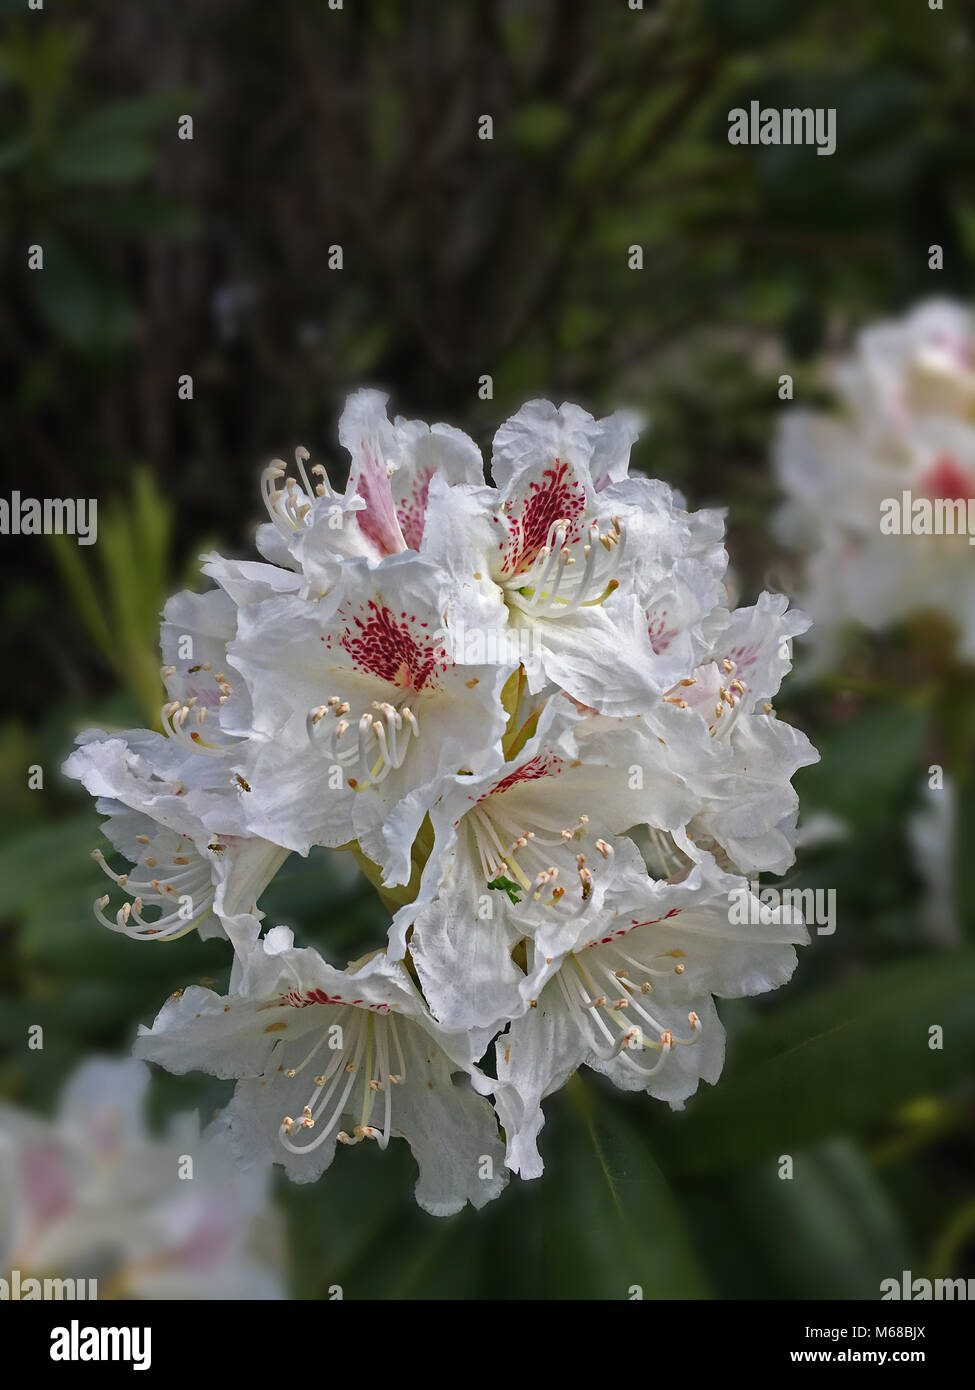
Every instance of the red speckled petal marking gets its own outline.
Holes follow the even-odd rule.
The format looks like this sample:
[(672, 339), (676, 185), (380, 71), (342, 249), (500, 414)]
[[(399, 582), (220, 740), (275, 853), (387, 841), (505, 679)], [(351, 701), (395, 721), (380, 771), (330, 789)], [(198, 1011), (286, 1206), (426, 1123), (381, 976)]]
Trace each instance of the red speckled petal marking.
[(579, 536), (586, 505), (584, 488), (570, 465), (556, 458), (552, 467), (544, 470), (540, 481), (532, 481), (522, 501), (519, 515), (507, 515), (509, 537), (500, 546), (504, 553), (502, 572), (507, 575), (517, 574), (531, 565), (546, 542), (552, 525), (563, 518), (571, 523), (567, 538), (570, 542)]
[(359, 528), (383, 555), (401, 553), (407, 546), (400, 529), (394, 506), (389, 478), (381, 459), (374, 453), (367, 439), (361, 442), (359, 457), (359, 473), (356, 489), (358, 494), (365, 502), (365, 508), (356, 514)]
[(668, 649), (678, 631), (677, 627), (666, 627), (666, 621), (668, 614), (668, 609), (654, 611), (650, 616), (648, 627), (648, 635), (652, 649), (657, 656)]
[[(357, 668), (403, 690), (419, 691), (437, 687), (439, 677), (447, 667), (440, 639), (427, 631), (429, 624), (404, 611), (397, 616), (379, 600), (370, 600), (350, 617), (343, 613), (347, 625), (339, 641)], [(332, 638), (326, 638), (327, 646), (331, 650)]]
[[(661, 917), (644, 921), (637, 921), (634, 917), (626, 927), (617, 928), (608, 935), (600, 938), (595, 938), (586, 943), (583, 949), (591, 949), (601, 945), (612, 944), (617, 938), (626, 936), (632, 931), (639, 928), (655, 925), (679, 915), (684, 910), (680, 908), (671, 908)], [(662, 953), (668, 955), (684, 955), (684, 951), (672, 952)]]
[(761, 647), (761, 642), (755, 642), (747, 645), (738, 645), (730, 649), (727, 654), (727, 659), (733, 662), (736, 668), (735, 675), (741, 675), (749, 671), (755, 666)]
[(519, 783), (537, 780), (545, 777), (558, 775), (561, 771), (565, 760), (553, 754), (539, 754), (517, 768), (499, 781), (488, 791), (482, 794), (477, 800), (481, 802), (492, 796), (499, 795)]
[(348, 1005), (356, 1007), (365, 1007), (377, 1013), (390, 1013), (390, 1005), (382, 1003), (369, 1003), (362, 999), (346, 999), (339, 995), (330, 995), (319, 987), (308, 991), (291, 990), (279, 996), (279, 1003), (283, 1006), (303, 1008), (316, 1004), (339, 1005)]
[(413, 479), (408, 493), (397, 503), (396, 510), (398, 522), (407, 546), (411, 549), (419, 550), (423, 535), (427, 502), (430, 483), (435, 470), (428, 468), (417, 473)]

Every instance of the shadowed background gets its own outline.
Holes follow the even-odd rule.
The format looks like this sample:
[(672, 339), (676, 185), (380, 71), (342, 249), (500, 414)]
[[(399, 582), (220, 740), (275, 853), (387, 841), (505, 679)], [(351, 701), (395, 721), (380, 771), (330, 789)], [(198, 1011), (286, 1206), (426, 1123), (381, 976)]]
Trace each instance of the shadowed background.
[[(98, 545), (3, 537), (0, 909), (0, 1095), (45, 1112), (62, 1075), (91, 1048), (122, 1051), (170, 990), (197, 980), (226, 984), (227, 951), (193, 937), (159, 948), (110, 936), (89, 915), (103, 881), (87, 853), (99, 840), (95, 810), (56, 773), (78, 729), (155, 723), (163, 696), (155, 646), (159, 608), (211, 545), (249, 555), (262, 464), (303, 444), (342, 476), (334, 429), (346, 390), (367, 383), (391, 390), (391, 412), (458, 424), (487, 448), (495, 426), (532, 395), (575, 400), (598, 414), (626, 403), (652, 417), (635, 464), (683, 489), (692, 505), (726, 505), (739, 602), (796, 583), (795, 560), (767, 537), (777, 496), (769, 465), (781, 371), (795, 376), (797, 400), (815, 400), (814, 361), (861, 325), (935, 293), (970, 296), (975, 246), (973, 16), (929, 11), (921, 0), (698, 0), (628, 9), (624, 0), (439, 3), (245, 3), (241, 0), (67, 4), (43, 13), (3, 0), (0, 51), (0, 362), (7, 495), (98, 497)], [(802, 852), (788, 885), (837, 889), (836, 935), (813, 938), (792, 983), (770, 999), (720, 1005), (730, 1038), (725, 1078), (676, 1117), (608, 1091), (592, 1075), (547, 1104), (544, 1180), (513, 1186), (492, 1208), (436, 1223), (412, 1208), (409, 1152), (346, 1151), (314, 1189), (280, 1188), (288, 1210), (293, 1292), (315, 1298), (341, 1282), (348, 1297), (623, 1297), (637, 1283), (648, 1297), (877, 1297), (884, 1276), (974, 1274), (973, 1106), (975, 868), (965, 856), (975, 819), (970, 773), (975, 692), (945, 644), (902, 632), (853, 642), (844, 669), (785, 693), (778, 707), (822, 749), (823, 762), (796, 778), (805, 810), (842, 818), (846, 837)], [(384, 938), (383, 910), (341, 855), (290, 861), (262, 903), (339, 963)], [(904, 830), (935, 761), (959, 783), (960, 813), (944, 871), (961, 926), (949, 948), (925, 927), (925, 885)], [(730, 147), (727, 111), (754, 98), (769, 106), (835, 106), (838, 149)], [(219, 1106), (224, 1083), (157, 1075), (157, 1109)], [(29, 1023), (45, 1025), (44, 1051), (24, 1049)], [(44, 272), (27, 271), (29, 245), (44, 245)], [(928, 270), (929, 244), (945, 247), (945, 270)], [(45, 768), (44, 790), (27, 790), (27, 766)], [(925, 1046), (931, 1024), (946, 1029), (942, 1053)], [(795, 1179), (778, 1179), (779, 1155), (793, 1155)], [(481, 115), (493, 117), (494, 140), (476, 138)], [(176, 138), (182, 114), (193, 115), (193, 140)], [(180, 375), (193, 376), (193, 400), (177, 398)], [(630, 246), (643, 247), (644, 269), (628, 269)], [(493, 400), (477, 397), (482, 375), (493, 377)]]

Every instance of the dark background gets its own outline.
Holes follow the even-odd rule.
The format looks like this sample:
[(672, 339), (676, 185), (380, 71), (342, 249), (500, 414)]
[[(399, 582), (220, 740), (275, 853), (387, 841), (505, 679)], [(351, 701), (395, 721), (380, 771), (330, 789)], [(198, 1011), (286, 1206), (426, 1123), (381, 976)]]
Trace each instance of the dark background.
[[(8, 494), (99, 498), (98, 546), (3, 537), (0, 909), (1, 1094), (43, 1111), (66, 1071), (90, 1048), (122, 1050), (172, 987), (226, 976), (226, 954), (193, 938), (161, 949), (108, 936), (88, 914), (101, 882), (86, 853), (98, 840), (96, 813), (56, 772), (78, 728), (154, 723), (162, 697), (155, 644), (158, 609), (210, 544), (249, 555), (262, 464), (303, 444), (341, 476), (334, 428), (347, 389), (369, 383), (391, 390), (393, 411), (461, 425), (487, 448), (495, 426), (532, 395), (575, 400), (598, 413), (626, 403), (652, 416), (636, 464), (684, 489), (691, 503), (728, 505), (732, 561), (742, 603), (764, 585), (792, 589), (797, 562), (768, 539), (778, 373), (792, 372), (800, 401), (817, 400), (816, 360), (862, 325), (934, 293), (969, 297), (975, 247), (973, 9), (954, 0), (935, 13), (921, 0), (686, 0), (630, 11), (623, 0), (434, 3), (202, 0), (59, 4), (3, 0), (0, 48), (0, 383)], [(960, 820), (946, 858), (965, 933), (973, 923), (972, 673), (905, 632), (854, 640), (844, 669), (788, 695), (780, 709), (809, 732), (825, 759), (798, 779), (804, 807), (844, 818), (846, 839), (802, 856), (788, 884), (837, 888), (841, 924), (804, 953), (794, 982), (770, 1000), (722, 1006), (731, 1039), (726, 1077), (679, 1118), (606, 1092), (591, 1076), (549, 1106), (544, 1180), (515, 1186), (490, 1210), (435, 1223), (412, 1209), (409, 1153), (343, 1152), (320, 1185), (286, 1191), (295, 1293), (321, 1297), (337, 1281), (350, 1297), (622, 1297), (638, 1282), (648, 1297), (877, 1297), (881, 1277), (975, 1273), (972, 1078), (975, 968), (970, 947), (936, 948), (923, 932), (924, 888), (905, 841), (929, 763), (943, 761), (960, 787)], [(288, 864), (264, 905), (339, 961), (383, 938), (383, 913), (346, 867), (323, 854)], [(836, 106), (838, 152), (729, 146), (727, 112), (753, 98), (773, 106)], [(157, 1104), (214, 1108), (225, 1086), (158, 1076)], [(28, 1022), (46, 1024), (44, 1053), (23, 1051)], [(945, 1026), (945, 1052), (927, 1051), (926, 1029)], [(44, 245), (44, 272), (27, 271), (28, 245)], [(27, 790), (25, 766), (45, 768), (44, 791)], [(795, 1156), (796, 1179), (778, 1180), (781, 1153)], [(932, 242), (945, 247), (944, 271), (927, 269)], [(480, 115), (493, 116), (494, 140), (476, 139)], [(193, 115), (193, 141), (176, 138), (180, 115)], [(627, 269), (632, 244), (643, 246), (644, 270)], [(193, 400), (177, 398), (182, 373), (193, 375)], [(477, 399), (482, 374), (493, 376), (494, 399)], [(343, 246), (343, 270), (327, 268), (333, 244)]]

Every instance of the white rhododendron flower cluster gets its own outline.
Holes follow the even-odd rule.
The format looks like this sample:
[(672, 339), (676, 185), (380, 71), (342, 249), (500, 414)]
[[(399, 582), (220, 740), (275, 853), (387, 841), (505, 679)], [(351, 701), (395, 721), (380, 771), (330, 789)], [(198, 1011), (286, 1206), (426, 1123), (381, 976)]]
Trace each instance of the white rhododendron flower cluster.
[(838, 405), (834, 411), (793, 410), (786, 416), (775, 451), (778, 477), (787, 499), (777, 519), (777, 533), (785, 544), (809, 551), (802, 601), (815, 622), (815, 664), (825, 666), (837, 656), (841, 627), (854, 620), (878, 631), (906, 618), (936, 615), (956, 629), (959, 656), (975, 660), (975, 554), (969, 542), (975, 535), (975, 321), (967, 309), (944, 299), (924, 302), (900, 320), (882, 323), (862, 332), (853, 355), (828, 364), (827, 375)]
[[(21, 1297), (41, 1298), (25, 1281), (54, 1279), (59, 1292), (43, 1292), (43, 1297), (278, 1300), (285, 1298), (280, 1216), (269, 1203), (270, 1165), (265, 1163), (243, 1172), (232, 1151), (224, 1118), (219, 1115), (202, 1136), (196, 1114), (176, 1115), (164, 1136), (150, 1134), (143, 1119), (150, 1072), (142, 1061), (94, 1058), (82, 1063), (68, 1080), (53, 1120), (42, 1119), (9, 1105), (0, 1105), (0, 1266), (8, 1279), (15, 1270), (22, 1283)], [(65, 1292), (77, 1280), (85, 1292)]]
[[(117, 887), (95, 909), (110, 929), (156, 942), (191, 931), (228, 937), (234, 956), (228, 996), (190, 986), (137, 1038), (136, 1053), (177, 1073), (197, 1069), (238, 1081), (228, 1118), (240, 1158), (272, 1157), (298, 1181), (317, 1179), (341, 1144), (407, 1138), (419, 1166), (417, 1201), (436, 1215), (487, 1202), (513, 1172), (538, 1176), (542, 1101), (583, 1065), (677, 1106), (721, 1072), (725, 1039), (712, 997), (759, 994), (789, 980), (806, 929), (780, 910), (731, 911), (760, 872), (782, 873), (793, 861), (797, 802), (790, 777), (817, 756), (804, 735), (776, 717), (772, 704), (807, 619), (770, 593), (748, 608), (727, 607), (722, 515), (688, 511), (668, 486), (628, 472), (636, 423), (624, 412), (598, 421), (577, 406), (530, 401), (496, 433), (488, 485), (478, 447), (456, 428), (387, 418), (385, 395), (365, 389), (348, 399), (338, 434), (352, 461), (344, 492), (299, 449), (294, 475), (277, 462), (263, 476), (269, 522), (258, 531), (261, 563), (204, 557), (212, 592), (177, 595), (163, 612), (164, 733), (84, 734), (66, 766), (99, 800), (107, 836), (132, 867), (119, 875), (101, 860)], [(289, 852), (305, 856), (314, 845), (353, 850), (392, 914), (386, 945), (342, 970), (278, 925), (262, 933), (259, 896)]]

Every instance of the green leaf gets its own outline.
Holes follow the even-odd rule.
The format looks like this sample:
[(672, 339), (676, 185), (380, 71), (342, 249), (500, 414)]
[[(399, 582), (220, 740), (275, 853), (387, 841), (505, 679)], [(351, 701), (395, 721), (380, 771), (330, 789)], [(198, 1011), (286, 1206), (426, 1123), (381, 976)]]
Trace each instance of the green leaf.
[(20, 134), (0, 140), (0, 173), (8, 173), (25, 165), (31, 157), (33, 150), (33, 146), (29, 136)]
[(44, 268), (29, 274), (28, 284), (40, 315), (59, 338), (81, 352), (94, 356), (116, 351), (128, 341), (134, 326), (134, 315), (124, 288), (101, 268), (90, 262), (65, 243), (49, 236), (44, 238)]
[(513, 904), (519, 904), (522, 890), (520, 885), (504, 876), (501, 876), (488, 883), (488, 889), (502, 891), (506, 893)]
[(186, 91), (160, 92), (110, 105), (82, 119), (64, 135), (53, 156), (52, 171), (61, 182), (84, 184), (126, 183), (149, 172), (155, 163), (156, 149), (149, 137), (167, 120), (172, 120), (185, 109), (188, 98)]
[(954, 838), (955, 874), (959, 916), (970, 936), (975, 930), (975, 857), (970, 850), (975, 840), (975, 779), (969, 781), (959, 789), (957, 821)]
[(31, 827), (19, 835), (6, 837), (0, 849), (0, 918), (9, 919), (31, 910), (33, 905), (47, 901), (63, 888), (77, 888), (82, 909), (88, 908), (95, 894), (91, 890), (105, 883), (104, 875), (95, 867), (90, 852), (99, 843), (98, 819), (88, 809), (60, 822)]
[[(772, 1157), (752, 1171), (720, 1179), (725, 1204), (736, 1209), (751, 1252), (770, 1275), (778, 1298), (878, 1298), (880, 1281), (894, 1271), (911, 1266), (911, 1253), (899, 1220), (884, 1189), (856, 1146), (843, 1139), (793, 1155), (792, 1178), (780, 1178), (778, 1160)], [(789, 1240), (782, 1240), (782, 1231), (789, 1231)]]
[(567, 133), (571, 125), (571, 116), (564, 106), (552, 102), (536, 101), (525, 106), (512, 117), (509, 128), (512, 138), (521, 149), (531, 153), (542, 154), (557, 146)]
[[(725, 1073), (714, 1088), (691, 1099), (685, 1113), (656, 1120), (653, 1126), (665, 1167), (678, 1172), (706, 1172), (784, 1152), (844, 1132), (858, 1133), (913, 1097), (943, 1090), (971, 1073), (975, 1051), (975, 950), (925, 957), (868, 970), (858, 977), (783, 1009), (738, 1039)], [(931, 1050), (928, 1031), (934, 1024), (943, 1028), (943, 1049)]]
[(796, 776), (795, 785), (804, 808), (823, 808), (860, 826), (890, 814), (892, 800), (917, 774), (928, 720), (925, 710), (900, 704), (874, 707), (816, 741), (822, 758), (819, 763), (801, 770)]
[(124, 132), (116, 132), (111, 136), (91, 132), (86, 122), (66, 137), (53, 157), (51, 168), (56, 179), (63, 183), (124, 183), (139, 178), (153, 168), (154, 150), (149, 140)]
[(542, 1136), (543, 1149), (549, 1156), (543, 1191), (545, 1211), (544, 1237), (545, 1292), (553, 1298), (594, 1298), (628, 1300), (637, 1285), (645, 1299), (691, 1299), (709, 1296), (677, 1201), (648, 1147), (618, 1103), (606, 1098), (595, 1084), (584, 1084), (578, 1075), (567, 1086), (567, 1105), (551, 1107), (553, 1114)]

